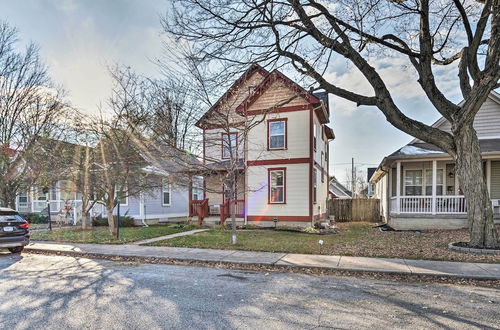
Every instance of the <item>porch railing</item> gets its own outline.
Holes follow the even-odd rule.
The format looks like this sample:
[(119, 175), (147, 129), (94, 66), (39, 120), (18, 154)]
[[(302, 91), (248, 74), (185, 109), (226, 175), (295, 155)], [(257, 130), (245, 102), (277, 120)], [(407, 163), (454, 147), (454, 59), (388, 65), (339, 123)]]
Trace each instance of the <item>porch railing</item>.
[[(467, 204), (464, 196), (436, 196), (434, 201), (433, 196), (409, 196), (391, 197), (390, 204), (391, 213), (410, 214), (463, 214), (467, 213)], [(399, 201), (399, 210), (398, 207), (398, 199)]]
[[(230, 200), (226, 200), (226, 202), (222, 204), (220, 204), (220, 214), (221, 224), (224, 224), (225, 220), (227, 220), (230, 216), (231, 218)], [(243, 200), (234, 200), (235, 213), (236, 217), (244, 217), (245, 211), (245, 201)]]
[(467, 204), (464, 196), (441, 196), (436, 198), (436, 214), (460, 214), (467, 213)]

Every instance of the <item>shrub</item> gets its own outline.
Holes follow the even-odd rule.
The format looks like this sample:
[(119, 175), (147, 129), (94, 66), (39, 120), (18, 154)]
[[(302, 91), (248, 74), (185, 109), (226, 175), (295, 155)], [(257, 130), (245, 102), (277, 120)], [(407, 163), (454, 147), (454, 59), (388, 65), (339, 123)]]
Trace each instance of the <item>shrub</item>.
[[(120, 217), (120, 227), (134, 227), (135, 225), (134, 219), (131, 217), (126, 215)], [(99, 216), (100, 217), (93, 218), (92, 221), (92, 226), (108, 226), (108, 218)]]
[(38, 213), (22, 213), (24, 214), (20, 214), (22, 218), (29, 222), (31, 224), (44, 224), (48, 223), (48, 217), (49, 216)]

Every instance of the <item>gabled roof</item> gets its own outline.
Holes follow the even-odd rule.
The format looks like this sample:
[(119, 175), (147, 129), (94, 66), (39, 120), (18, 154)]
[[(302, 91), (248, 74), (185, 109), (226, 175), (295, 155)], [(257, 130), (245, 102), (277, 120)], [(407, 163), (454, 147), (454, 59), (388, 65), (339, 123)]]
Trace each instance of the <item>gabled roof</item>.
[(352, 196), (352, 192), (350, 191), (337, 180), (335, 176), (330, 180), (329, 185), (329, 192), (336, 196), (338, 198), (351, 198)]
[(278, 70), (273, 70), (257, 87), (254, 92), (247, 97), (236, 109), (236, 111), (242, 113), (256, 101), (267, 89), (273, 83), (278, 80), (282, 81), (307, 101), (312, 104), (318, 104), (322, 101), (315, 96), (311, 93), (307, 92), (306, 90), (286, 76)]
[(243, 81), (247, 79), (255, 72), (261, 72), (265, 76), (270, 73), (262, 67), (258, 63), (253, 63), (231, 86), (215, 103), (194, 125), (201, 128), (203, 121), (214, 111), (220, 106), (222, 102), (228, 98), (234, 90), (243, 83)]
[[(488, 98), (497, 103), (500, 104), (500, 94), (492, 90), (488, 96)], [(441, 117), (431, 125), (431, 127), (436, 128), (437, 128), (443, 124), (447, 121), (445, 117)], [(421, 141), (420, 139), (416, 138), (414, 138), (409, 144), (415, 143)], [(462, 104), (466, 101), (462, 100), (458, 105), (459, 106), (464, 105)]]

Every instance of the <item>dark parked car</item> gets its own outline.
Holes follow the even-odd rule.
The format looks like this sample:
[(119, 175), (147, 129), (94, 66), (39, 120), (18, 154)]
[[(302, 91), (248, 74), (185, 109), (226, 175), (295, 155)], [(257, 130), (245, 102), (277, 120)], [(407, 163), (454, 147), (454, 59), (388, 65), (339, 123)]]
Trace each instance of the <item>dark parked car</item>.
[(20, 253), (29, 242), (29, 223), (22, 218), (17, 211), (7, 208), (0, 208), (0, 248), (7, 248), (10, 252), (15, 253)]

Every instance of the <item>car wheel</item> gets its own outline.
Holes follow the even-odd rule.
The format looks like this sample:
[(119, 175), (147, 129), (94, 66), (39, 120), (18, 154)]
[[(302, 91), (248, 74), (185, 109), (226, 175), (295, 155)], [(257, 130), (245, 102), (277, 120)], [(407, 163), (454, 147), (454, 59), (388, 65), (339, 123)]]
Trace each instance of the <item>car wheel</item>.
[(18, 246), (20, 247), (16, 247), (8, 248), (8, 250), (12, 253), (20, 253), (22, 252), (24, 248), (23, 246)]

